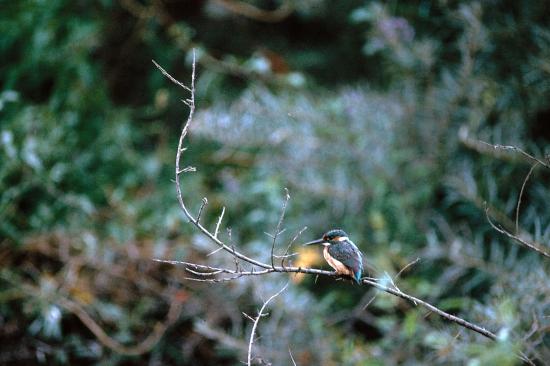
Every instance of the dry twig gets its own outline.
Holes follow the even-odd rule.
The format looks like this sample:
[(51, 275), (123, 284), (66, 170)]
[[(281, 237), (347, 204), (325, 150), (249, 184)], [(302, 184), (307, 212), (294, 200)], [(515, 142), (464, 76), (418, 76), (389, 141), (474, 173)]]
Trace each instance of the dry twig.
[(253, 327), (251, 331), (248, 348), (248, 352), (247, 365), (249, 366), (251, 365), (252, 355), (252, 348), (254, 340), (254, 338), (257, 326), (260, 318), (268, 314), (263, 313), (264, 310), (269, 303), (271, 301), (282, 293), (288, 286), (288, 282), (284, 287), (265, 301), (259, 311), (257, 317), (253, 319)]
[(503, 228), (496, 225), (491, 221), (489, 213), (489, 209), (486, 207), (485, 211), (487, 219), (492, 228), (519, 243), (525, 247), (538, 253), (550, 259), (550, 253), (543, 248), (542, 248), (537, 244), (528, 242), (520, 237), (512, 234), (507, 231)]
[(550, 169), (550, 158), (547, 154), (544, 161), (534, 156), (515, 146), (508, 145), (492, 144), (484, 141), (478, 140), (470, 136), (469, 130), (467, 126), (464, 125), (459, 128), (458, 136), (461, 143), (467, 147), (481, 154), (492, 156), (496, 158), (511, 160), (515, 157), (505, 153), (511, 151), (519, 153), (524, 162), (528, 162), (531, 164), (538, 163), (547, 168)]
[(527, 183), (532, 173), (539, 163), (540, 162), (535, 162), (530, 169), (523, 182), (518, 198), (518, 202), (516, 208), (515, 225), (516, 223), (515, 232), (517, 236), (519, 233), (519, 214), (524, 190)]

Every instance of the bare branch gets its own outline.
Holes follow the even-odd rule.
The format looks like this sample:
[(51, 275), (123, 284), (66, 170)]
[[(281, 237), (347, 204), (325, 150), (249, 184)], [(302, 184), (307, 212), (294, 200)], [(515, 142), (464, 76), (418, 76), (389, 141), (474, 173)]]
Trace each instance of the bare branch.
[[(478, 195), (469, 193), (463, 188), (458, 185), (455, 186), (460, 194), (461, 194), (472, 203), (481, 210), (489, 211), (492, 218), (497, 221), (502, 225), (502, 229), (508, 232), (508, 233), (515, 230), (515, 224), (514, 220), (510, 219), (506, 214), (488, 202)], [(535, 242), (531, 234), (525, 230), (520, 227), (518, 227), (519, 234), (515, 236), (523, 238), (523, 242), (531, 242), (534, 247), (538, 248), (543, 251), (545, 251), (544, 249), (540, 249), (541, 245)]]
[(292, 254), (278, 255), (274, 255), (274, 258), (279, 259), (281, 259), (285, 260), (284, 259), (293, 257), (299, 255), (299, 253), (290, 253)]
[[(320, 275), (341, 278), (337, 273), (311, 268), (275, 266), (273, 261), (274, 243), (279, 234), (288, 200), (288, 192), (277, 229), (273, 236), (271, 264), (264, 263), (258, 260), (251, 258), (225, 243), (218, 238), (218, 232), (222, 214), (218, 222), (217, 228), (212, 232), (205, 228), (189, 211), (183, 199), (180, 177), (180, 165), (183, 148), (183, 143), (193, 118), (195, 107), (195, 55), (194, 53), (191, 83), (191, 88), (184, 88), (191, 93), (188, 103), (190, 109), (188, 117), (183, 126), (177, 148), (175, 172), (175, 182), (178, 202), (184, 214), (197, 229), (221, 249), (230, 254), (236, 261), (236, 269), (219, 268), (184, 262), (157, 259), (157, 261), (173, 264), (183, 264), (188, 272), (192, 273), (197, 277), (189, 279), (204, 282), (220, 282), (229, 281), (248, 276), (259, 276), (271, 273), (303, 273), (317, 276)], [(454, 315), (447, 313), (433, 305), (403, 292), (397, 288), (391, 288), (368, 278), (363, 278), (361, 283), (369, 285), (390, 294), (424, 307), (443, 318), (480, 334), (495, 341), (496, 335), (488, 330)], [(253, 266), (249, 271), (244, 271), (238, 264), (239, 259)], [(266, 302), (256, 319), (258, 320), (268, 302)], [(251, 337), (250, 349), (252, 344), (255, 327)], [(305, 228), (298, 233), (297, 238)], [(251, 355), (249, 351), (249, 364)], [(399, 272), (404, 271), (408, 266)], [(410, 265), (417, 262), (413, 261)], [(202, 275), (201, 271), (206, 272)]]
[(271, 267), (275, 269), (274, 260), (274, 248), (278, 237), (281, 232), (280, 228), (284, 219), (285, 214), (287, 205), (290, 198), (289, 192), (287, 188), (285, 188), (285, 198), (282, 206), (281, 213), (273, 238), (271, 249)]
[(515, 234), (518, 235), (519, 233), (519, 215), (520, 207), (522, 200), (524, 189), (532, 173), (539, 163), (540, 162), (535, 162), (530, 169), (523, 182), (518, 199), (518, 202), (516, 208), (516, 214), (515, 221), (516, 225)]
[[(178, 175), (186, 172), (194, 172), (196, 171), (196, 167), (190, 166), (188, 166), (182, 169), (177, 172)], [(186, 150), (181, 150), (184, 151)]]
[(293, 366), (297, 366), (292, 354), (290, 347), (288, 349), (289, 353)]
[(464, 125), (460, 127), (458, 134), (460, 142), (469, 148), (482, 154), (490, 155), (497, 158), (510, 160), (510, 155), (501, 153), (504, 151), (512, 151), (520, 153), (523, 158), (531, 163), (538, 163), (550, 169), (550, 161), (547, 155), (545, 158), (547, 162), (531, 155), (518, 147), (507, 145), (491, 144), (474, 138), (469, 135), (469, 130), (467, 126)]
[[(394, 281), (398, 279), (399, 278), (401, 274), (420, 261), (420, 258), (416, 258), (415, 260), (409, 263), (402, 268), (396, 275), (393, 280), (388, 274), (386, 274), (393, 286), (395, 288), (400, 291), (398, 287), (396, 285)], [(378, 294), (379, 293), (375, 293), (369, 301), (363, 306), (361, 306), (361, 311), (365, 311), (376, 298)], [(382, 279), (378, 279), (374, 278), (372, 280), (376, 281), (380, 281)], [(417, 305), (416, 301), (414, 305)]]
[(411, 267), (418, 263), (421, 259), (419, 257), (409, 263), (405, 266), (396, 274), (395, 279), (399, 278), (399, 277), (402, 273), (406, 271)]
[[(242, 272), (242, 270), (239, 264), (237, 257), (234, 254), (233, 256), (234, 262), (235, 263), (235, 267), (237, 272)], [(234, 245), (232, 245), (233, 255), (234, 253), (235, 253), (235, 249)], [(253, 267), (252, 270), (254, 269)]]
[[(490, 339), (495, 340), (497, 335), (480, 326), (474, 324), (454, 315), (449, 314), (429, 303), (396, 289), (389, 287), (370, 279), (363, 278), (361, 283), (369, 285), (385, 292), (409, 301), (414, 304), (422, 306), (435, 313), (447, 320), (476, 332)], [(234, 279), (246, 276), (259, 276), (271, 273), (301, 273), (313, 275), (320, 275), (332, 277), (341, 277), (334, 272), (311, 268), (293, 267), (280, 267), (276, 266), (274, 269), (269, 266), (259, 271), (244, 271), (238, 272), (233, 270), (225, 269), (179, 261), (174, 261), (158, 259), (154, 259), (155, 261), (173, 264), (181, 264), (211, 270), (221, 270), (225, 273), (238, 275), (238, 277), (233, 277), (229, 279), (217, 280), (212, 279), (208, 280), (199, 280), (203, 282), (220, 282)]]
[(250, 320), (254, 323), (255, 322), (255, 318), (254, 318), (246, 313), (245, 312), (241, 312), (243, 313), (241, 314)]
[(492, 227), (494, 229), (500, 233), (514, 240), (519, 243), (525, 247), (534, 251), (546, 257), (550, 258), (550, 253), (545, 250), (546, 249), (541, 248), (533, 243), (530, 243), (518, 236), (513, 235), (504, 229), (495, 225), (491, 220), (489, 213), (489, 209), (486, 207), (485, 211), (487, 220)]
[(208, 203), (208, 201), (206, 197), (205, 196), (202, 200), (202, 203), (199, 209), (196, 220), (198, 222), (200, 222), (200, 219), (204, 208)]
[(218, 252), (222, 251), (225, 248), (220, 247), (216, 249), (206, 255), (208, 257), (217, 253)]
[(371, 299), (363, 306), (362, 306), (361, 310), (365, 311), (371, 304), (376, 298), (378, 293), (375, 293), (375, 295), (373, 295)]
[(255, 332), (260, 318), (265, 315), (263, 312), (266, 307), (270, 301), (271, 301), (276, 297), (280, 295), (283, 291), (285, 291), (288, 286), (288, 282), (284, 287), (275, 294), (273, 295), (264, 302), (257, 316), (254, 320), (254, 322), (250, 337), (248, 351), (248, 356), (247, 365), (249, 366), (251, 365), (252, 355), (252, 347), (254, 339)]
[(482, 327), (469, 322), (461, 318), (454, 315), (449, 314), (431, 304), (398, 290), (393, 289), (373, 281), (363, 279), (362, 282), (370, 285), (378, 289), (386, 292), (401, 298), (409, 301), (416, 305), (420, 305), (437, 314), (443, 318), (464, 327), (476, 332), (492, 340), (496, 340), (496, 335), (488, 330)]
[(269, 268), (269, 265), (248, 257), (241, 253), (232, 249), (220, 240), (214, 234), (210, 232), (197, 221), (189, 211), (183, 200), (180, 176), (182, 172), (193, 171), (190, 167), (184, 169), (180, 169), (180, 165), (182, 153), (186, 150), (183, 145), (183, 141), (187, 135), (188, 129), (193, 119), (195, 108), (195, 90), (196, 68), (196, 53), (193, 51), (191, 86), (189, 87), (178, 81), (164, 70), (164, 69), (156, 64), (164, 75), (176, 84), (183, 88), (191, 94), (186, 103), (189, 107), (189, 112), (188, 117), (183, 126), (180, 136), (176, 155), (175, 168), (175, 182), (177, 194), (177, 198), (180, 206), (185, 215), (197, 228), (201, 232), (217, 245), (227, 252), (232, 253), (238, 258), (252, 264), (262, 268)]
[(223, 217), (225, 213), (225, 206), (224, 206), (220, 215), (217, 222), (214, 233), (214, 237), (216, 238), (218, 237), (219, 229), (221, 223), (223, 219)]
[(536, 366), (536, 364), (525, 355), (525, 353), (521, 351), (519, 351), (519, 355), (518, 358), (525, 362), (529, 365), (532, 366)]
[[(190, 88), (179, 81), (172, 76), (163, 68), (156, 62), (152, 60), (153, 63), (162, 73), (165, 76), (170, 80), (177, 85), (194, 94), (194, 83), (193, 83), (191, 88)], [(195, 54), (193, 51), (193, 58), (195, 58)], [(193, 67), (195, 62), (193, 59)], [(194, 73), (193, 71), (193, 75), (194, 77)]]
[(492, 144), (482, 141), (479, 142), (481, 143), (491, 147), (496, 150), (496, 149), (512, 151), (518, 152), (532, 162), (541, 164), (547, 168), (550, 168), (550, 165), (549, 165), (543, 161), (529, 154), (523, 150), (515, 146), (507, 145)]
[(307, 226), (304, 226), (292, 239), (289, 243), (282, 257), (281, 264), (281, 265), (284, 269), (285, 265), (284, 262), (287, 257), (290, 248), (293, 244), (304, 231), (307, 230)]

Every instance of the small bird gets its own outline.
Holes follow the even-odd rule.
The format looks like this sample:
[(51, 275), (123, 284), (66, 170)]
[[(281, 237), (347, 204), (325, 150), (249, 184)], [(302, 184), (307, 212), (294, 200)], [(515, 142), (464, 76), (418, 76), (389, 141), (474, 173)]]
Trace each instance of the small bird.
[(322, 238), (320, 239), (309, 242), (303, 245), (309, 245), (320, 244), (324, 246), (323, 254), (325, 259), (332, 268), (339, 274), (351, 276), (360, 285), (363, 266), (362, 263), (362, 254), (354, 243), (350, 240), (348, 236), (343, 230), (337, 229), (333, 229), (324, 234)]

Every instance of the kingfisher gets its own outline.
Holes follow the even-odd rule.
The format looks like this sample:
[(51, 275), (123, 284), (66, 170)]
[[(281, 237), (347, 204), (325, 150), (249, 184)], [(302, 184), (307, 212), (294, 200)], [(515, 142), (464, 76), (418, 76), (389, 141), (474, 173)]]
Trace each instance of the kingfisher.
[(326, 261), (336, 272), (338, 274), (350, 276), (359, 284), (361, 283), (362, 267), (362, 254), (354, 243), (349, 238), (347, 234), (342, 229), (334, 229), (325, 233), (322, 238), (309, 242), (303, 245), (309, 245), (320, 244), (324, 246), (323, 254)]

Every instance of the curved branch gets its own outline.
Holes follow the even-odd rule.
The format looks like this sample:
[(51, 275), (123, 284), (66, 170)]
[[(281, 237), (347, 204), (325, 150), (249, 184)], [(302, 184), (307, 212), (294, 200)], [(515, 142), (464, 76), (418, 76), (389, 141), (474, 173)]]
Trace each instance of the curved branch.
[[(215, 244), (235, 258), (260, 268), (260, 270), (243, 271), (239, 266), (234, 270), (184, 262), (155, 259), (157, 261), (173, 264), (182, 264), (186, 266), (186, 270), (201, 278), (189, 278), (193, 280), (211, 282), (230, 281), (241, 277), (263, 275), (271, 273), (302, 273), (335, 277), (339, 277), (336, 273), (319, 269), (295, 267), (275, 266), (251, 258), (238, 251), (233, 247), (226, 244), (218, 238), (217, 234), (219, 227), (219, 222), (216, 226), (214, 233), (205, 228), (189, 211), (183, 200), (180, 177), (183, 172), (180, 168), (182, 153), (185, 149), (183, 143), (188, 131), (195, 109), (195, 55), (193, 52), (193, 61), (191, 86), (183, 89), (190, 90), (191, 96), (185, 102), (190, 108), (189, 115), (182, 129), (177, 149), (175, 167), (175, 180), (178, 202), (185, 215), (198, 230)], [(448, 313), (427, 302), (407, 294), (396, 288), (388, 287), (371, 279), (363, 278), (361, 283), (369, 285), (390, 294), (424, 307), (434, 313), (447, 320), (478, 333), (492, 340), (496, 340), (496, 334), (482, 327), (467, 321), (457, 316)], [(178, 82), (158, 65), (155, 65), (171, 80), (181, 87), (181, 82)], [(231, 276), (224, 278), (211, 278), (221, 273)]]
[(531, 167), (523, 182), (518, 198), (518, 202), (516, 206), (515, 221), (516, 226), (515, 227), (515, 234), (517, 235), (519, 232), (519, 213), (523, 195), (526, 185), (532, 173), (539, 163), (537, 160)]
[(145, 339), (135, 346), (127, 346), (122, 344), (107, 334), (103, 329), (85, 310), (85, 309), (76, 302), (65, 298), (60, 298), (58, 304), (65, 309), (78, 317), (82, 322), (95, 336), (104, 346), (120, 354), (130, 356), (138, 356), (148, 352), (158, 343), (169, 327), (177, 320), (182, 309), (182, 304), (176, 300), (172, 302), (165, 322), (161, 324), (157, 323), (152, 332)]
[(494, 224), (490, 218), (489, 212), (489, 208), (487, 206), (485, 210), (487, 220), (493, 229), (502, 234), (503, 234), (509, 238), (514, 240), (523, 246), (545, 257), (550, 258), (550, 252), (541, 247), (538, 243), (532, 243), (525, 240), (518, 236), (514, 235), (510, 233), (504, 229)]
[(266, 307), (270, 301), (271, 301), (276, 297), (280, 295), (283, 291), (285, 291), (288, 286), (288, 282), (284, 287), (265, 301), (262, 306), (258, 313), (257, 317), (254, 320), (253, 327), (251, 331), (250, 338), (248, 346), (248, 350), (247, 365), (249, 366), (251, 365), (252, 357), (252, 348), (254, 340), (254, 337), (258, 323), (261, 317), (265, 315), (263, 312)]
[[(170, 326), (176, 322), (180, 315), (183, 308), (183, 302), (179, 301), (177, 298), (170, 302), (170, 306), (164, 322), (157, 322), (152, 331), (147, 337), (137, 344), (132, 346), (125, 345), (108, 335), (107, 333), (85, 309), (83, 306), (67, 297), (61, 296), (46, 300), (52, 303), (54, 303), (73, 314), (85, 325), (101, 344), (117, 353), (128, 356), (138, 356), (148, 352), (157, 344), (164, 335)], [(9, 281), (27, 296), (36, 297), (43, 292), (38, 287), (25, 283), (16, 283), (2, 275), (2, 279)]]
[[(332, 277), (342, 277), (334, 272), (312, 268), (292, 267), (282, 267), (278, 266), (266, 268), (258, 271), (240, 271), (221, 268), (180, 261), (157, 259), (152, 259), (156, 261), (171, 264), (178, 264), (185, 265), (188, 272), (188, 266), (197, 269), (207, 270), (210, 272), (202, 273), (199, 276), (214, 276), (223, 273), (233, 275), (230, 277), (220, 279), (216, 278), (189, 278), (187, 279), (203, 282), (224, 282), (247, 276), (259, 276), (271, 273), (298, 273), (327, 276)], [(361, 282), (408, 301), (415, 305), (420, 305), (437, 314), (445, 319), (476, 332), (492, 340), (496, 340), (496, 335), (483, 327), (474, 324), (454, 315), (448, 313), (425, 301), (410, 295), (396, 288), (389, 287), (370, 279), (362, 278)]]
[[(240, 259), (263, 268), (270, 268), (271, 266), (248, 257), (236, 251), (217, 238), (217, 237), (207, 229), (196, 219), (192, 215), (184, 203), (180, 180), (181, 174), (187, 172), (186, 169), (182, 170), (180, 169), (180, 165), (182, 152), (186, 150), (183, 146), (183, 142), (188, 133), (188, 129), (193, 118), (195, 109), (195, 90), (196, 68), (196, 55), (193, 49), (192, 77), (191, 80), (191, 86), (183, 89), (190, 90), (191, 97), (183, 102), (190, 107), (188, 117), (183, 126), (179, 140), (177, 149), (175, 165), (175, 182), (178, 202), (180, 207), (186, 216), (199, 230), (201, 232), (216, 244), (235, 256)], [(174, 78), (159, 65), (153, 61), (156, 67), (175, 84), (181, 87), (182, 83), (179, 82)]]

